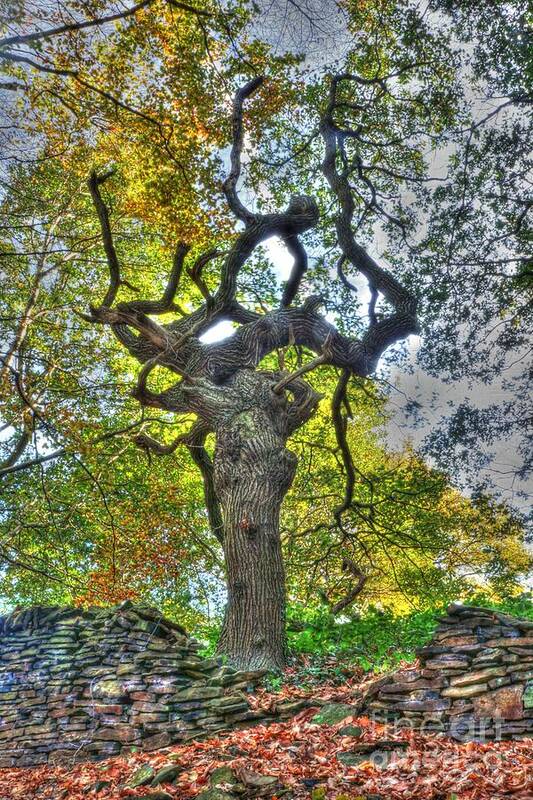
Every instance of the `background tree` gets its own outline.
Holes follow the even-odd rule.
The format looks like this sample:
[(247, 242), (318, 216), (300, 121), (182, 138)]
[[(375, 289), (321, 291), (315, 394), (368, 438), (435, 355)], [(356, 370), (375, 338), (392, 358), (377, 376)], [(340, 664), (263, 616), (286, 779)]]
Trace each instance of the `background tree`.
[[(302, 574), (317, 562), (319, 581), (335, 605), (358, 587), (357, 573), (341, 570), (346, 555), (366, 577), (361, 598), (391, 574), (391, 551), (404, 558), (403, 576), (391, 580), (419, 598), (442, 553), (431, 545), (422, 521), (404, 518), (387, 501), (390, 468), (395, 470), (401, 509), (402, 468), (360, 463), (361, 440), (350, 438), (363, 394), (347, 384), (348, 406), (333, 386), (340, 377), (332, 366), (330, 324), (353, 342), (394, 313), (394, 308), (342, 252), (355, 256), (344, 221), (353, 214), (352, 232), (378, 263), (387, 263), (418, 300), (424, 336), (422, 356), (435, 373), (498, 375), (505, 365), (473, 354), (485, 341), (486, 326), (501, 313), (507, 333), (497, 344), (511, 361), (520, 342), (527, 284), (513, 268), (528, 269), (521, 250), (526, 218), (509, 212), (518, 194), (488, 202), (494, 185), (510, 180), (519, 192), (523, 184), (523, 50), (504, 46), (521, 24), (522, 13), (474, 16), (464, 5), (435, 4), (436, 15), (404, 2), (346, 4), (352, 43), (332, 106), (331, 77), (292, 58), (274, 59), (265, 43), (251, 37), (246, 9), (207, 8), (205, 15), (181, 4), (154, 3), (104, 25), (94, 24), (101, 11), (84, 5), (88, 25), (80, 28), (78, 12), (57, 8), (34, 39), (27, 8), (3, 44), (8, 96), (14, 97), (4, 129), (10, 168), (5, 172), (2, 323), (7, 346), (3, 352), (3, 449), (2, 546), (13, 596), (29, 598), (35, 589), (104, 602), (144, 589), (136, 552), (149, 546), (134, 508), (142, 502), (142, 520), (159, 538), (172, 582), (144, 573), (157, 599), (184, 598), (220, 571), (220, 544), (204, 525), (197, 481), (180, 447), (169, 457), (184, 473), (167, 480), (165, 460), (139, 463), (131, 453), (130, 436), (157, 424), (165, 447), (188, 433), (189, 415), (181, 422), (166, 408), (140, 414), (128, 391), (137, 371), (136, 359), (119, 350), (104, 326), (88, 326), (79, 313), (104, 292), (105, 264), (86, 182), (88, 163), (99, 177), (114, 169), (114, 178), (92, 188), (105, 199), (121, 270), (120, 300), (131, 304), (166, 291), (163, 263), (170, 263), (178, 240), (193, 244), (183, 262), (174, 313), (199, 323), (185, 349), (201, 336), (200, 353), (216, 321), (245, 328), (284, 304), (298, 282), (300, 298), (321, 294), (329, 315), (306, 348), (289, 338), (281, 352), (267, 354), (257, 368), (271, 373), (294, 372), (317, 356), (325, 361), (313, 375), (314, 390), (335, 398), (331, 468), (312, 465), (335, 488), (329, 501), (305, 510), (316, 525), (331, 520), (307, 539), (314, 548), (289, 547), (292, 597), (296, 564)], [(224, 283), (223, 255), (202, 263), (201, 255), (215, 248), (234, 251), (247, 217), (235, 228), (219, 186), (227, 170), (225, 147), (231, 140), (229, 102), (243, 79), (261, 74), (269, 78), (248, 100), (241, 196), (251, 190), (244, 213), (284, 221), (298, 210), (277, 214), (292, 194), (316, 196), (319, 214), (309, 205), (303, 242), (274, 226), (295, 258), (294, 282), (284, 286), (258, 246), (241, 265), (234, 297), (239, 308), (227, 313), (210, 305)], [(485, 32), (496, 20), (507, 88), (490, 83), (482, 51)], [(459, 537), (424, 470), (413, 465), (408, 489), (425, 494), (429, 521), (433, 497), (439, 510), (437, 526)], [(327, 427), (316, 434), (315, 419), (292, 435), (299, 455), (307, 465)], [(465, 82), (490, 102), (495, 91), (507, 92), (496, 115), (477, 109)], [(470, 458), (480, 456), (474, 427), (458, 425), (454, 435)], [(451, 470), (456, 464), (448, 440), (441, 436), (432, 452)], [(169, 390), (160, 362), (150, 365), (153, 395)], [(401, 347), (385, 349), (378, 371), (403, 362)], [(493, 257), (493, 231), (503, 224), (505, 252)], [(433, 161), (452, 152), (447, 174), (432, 175)], [(466, 536), (460, 557), (448, 559), (450, 580), (467, 558)], [(469, 221), (462, 234), (464, 197), (486, 187), (468, 207)], [(501, 115), (512, 114), (513, 135), (499, 135)], [(323, 177), (324, 138), (335, 160), (325, 165), (334, 190)], [(206, 437), (202, 459), (215, 454), (211, 435)], [(288, 505), (284, 518), (305, 530)], [(130, 563), (130, 581), (123, 581), (119, 565)], [(481, 220), (489, 205), (494, 216), (490, 226)], [(90, 573), (97, 579), (92, 595), (85, 584)], [(471, 296), (487, 288), (473, 312)], [(476, 319), (464, 337), (466, 314)], [(489, 561), (472, 557), (481, 573)], [(449, 259), (449, 230), (453, 231), (453, 260)], [(368, 540), (381, 555), (364, 553)], [(519, 544), (514, 565), (524, 567)], [(493, 412), (494, 434), (502, 431)], [(502, 271), (495, 262), (511, 259)], [(416, 562), (409, 579), (408, 559)]]

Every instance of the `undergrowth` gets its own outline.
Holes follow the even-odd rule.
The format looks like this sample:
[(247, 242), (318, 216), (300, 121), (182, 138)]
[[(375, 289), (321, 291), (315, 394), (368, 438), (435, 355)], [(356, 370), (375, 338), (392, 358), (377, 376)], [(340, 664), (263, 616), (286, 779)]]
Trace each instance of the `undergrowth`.
[[(310, 607), (294, 603), (288, 609), (288, 642), (291, 655), (289, 668), (283, 676), (271, 676), (269, 686), (274, 691), (287, 682), (302, 686), (313, 685), (326, 681), (342, 683), (348, 676), (369, 671), (384, 672), (395, 668), (402, 662), (413, 662), (416, 657), (416, 649), (428, 643), (432, 637), (439, 617), (446, 613), (444, 605), (400, 615), (389, 609), (371, 607), (360, 613), (353, 611), (348, 615), (335, 618), (325, 606)], [(491, 608), (515, 616), (533, 620), (533, 594), (527, 593), (495, 602), (482, 593), (468, 597), (468, 604)], [(196, 634), (205, 644), (202, 653), (210, 656), (214, 651), (219, 632), (219, 624), (197, 630)]]

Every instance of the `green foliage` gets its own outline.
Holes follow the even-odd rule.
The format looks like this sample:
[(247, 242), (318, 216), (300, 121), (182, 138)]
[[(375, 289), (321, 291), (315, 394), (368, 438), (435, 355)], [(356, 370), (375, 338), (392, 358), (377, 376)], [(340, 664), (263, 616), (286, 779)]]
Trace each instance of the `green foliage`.
[(415, 648), (421, 646), (430, 640), (435, 627), (435, 617), (439, 610), (434, 608), (402, 615), (395, 614), (392, 610), (370, 607), (361, 615), (337, 620), (324, 608), (309, 613), (302, 607), (290, 608), (289, 618), (297, 619), (304, 626), (302, 631), (293, 632), (289, 621), (289, 643), (295, 653), (303, 653), (316, 656), (334, 655), (342, 662), (356, 664), (365, 670), (387, 670), (404, 660), (412, 660)]
[[(422, 610), (414, 610), (406, 614), (396, 614), (393, 610), (370, 607), (363, 613), (336, 619), (324, 607), (311, 610), (301, 605), (289, 607), (289, 641), (292, 651), (299, 656), (303, 655), (313, 657), (306, 669), (308, 676), (330, 674), (332, 670), (324, 667), (325, 656), (333, 656), (342, 665), (351, 664), (366, 670), (385, 671), (393, 668), (401, 662), (414, 660), (416, 649), (430, 641), (435, 630), (437, 618), (445, 613), (445, 603)], [(533, 595), (527, 594), (495, 600), (479, 592), (467, 598), (468, 604), (483, 606), (524, 618), (533, 619)]]
[(471, 605), (490, 608), (519, 618), (533, 620), (533, 593), (527, 592), (516, 596), (504, 597), (496, 601), (483, 593), (475, 594), (468, 598), (468, 603)]
[[(85, 187), (89, 169), (116, 168), (104, 191), (124, 279), (120, 299), (161, 295), (177, 240), (184, 236), (192, 246), (189, 264), (208, 245), (227, 246), (235, 232), (219, 187), (230, 130), (228, 108), (232, 92), (251, 74), (266, 73), (265, 86), (247, 108), (246, 182), (261, 208), (281, 208), (293, 192), (315, 194), (323, 212), (323, 226), (305, 242), (314, 252), (302, 284), (302, 295), (321, 294), (340, 332), (357, 336), (366, 325), (363, 291), (351, 292), (331, 270), (336, 256), (332, 201), (317, 166), (324, 155), (315, 129), (328, 84), (322, 72), (299, 70), (297, 53), (275, 59), (266, 43), (249, 36), (255, 7), (239, 1), (219, 16), (216, 3), (206, 23), (160, 3), (111, 30), (36, 43), (46, 64), (77, 68), (82, 76), (122, 97), (134, 111), (124, 109), (67, 78), (7, 64), (5, 73), (25, 85), (26, 101), (11, 105), (5, 131), (20, 130), (25, 157), (8, 160), (1, 198), (2, 276), (0, 339), (16, 346), (10, 368), (18, 373), (27, 401), (21, 397), (10, 369), (0, 370), (1, 464), (7, 463), (20, 436), (31, 433), (23, 458), (64, 447), (62, 458), (4, 478), (0, 500), (1, 590), (7, 604), (42, 602), (115, 602), (128, 596), (157, 604), (166, 613), (195, 628), (212, 651), (218, 630), (223, 574), (221, 548), (208, 529), (199, 475), (183, 451), (149, 462), (130, 439), (142, 427), (167, 444), (190, 425), (153, 409), (143, 417), (130, 394), (138, 367), (106, 329), (87, 324), (80, 315), (104, 295), (107, 278), (97, 221)], [(421, 357), (428, 371), (451, 378), (476, 377), (488, 382), (512, 362), (527, 336), (527, 227), (521, 179), (530, 156), (520, 98), (525, 89), (525, 3), (432, 1), (437, 14), (420, 14), (419, 4), (408, 0), (350, 1), (345, 3), (353, 38), (345, 67), (364, 77), (396, 72), (415, 62), (413, 77), (401, 71), (390, 92), (355, 84), (344, 92), (346, 119), (338, 120), (361, 134), (345, 143), (349, 157), (361, 159), (365, 177), (354, 194), (361, 244), (377, 239), (383, 258), (420, 297), (423, 340)], [(520, 386), (508, 408), (458, 409), (449, 428), (437, 431), (430, 451), (446, 471), (431, 470), (412, 450), (391, 454), (383, 444), (384, 396), (371, 382), (353, 381), (349, 397), (351, 416), (347, 434), (356, 465), (354, 496), (342, 533), (331, 521), (344, 493), (344, 476), (325, 398), (317, 415), (291, 442), (302, 464), (282, 515), (292, 620), (303, 614), (304, 630), (290, 634), (294, 651), (314, 654), (349, 653), (367, 668), (400, 659), (427, 635), (432, 608), (481, 585), (500, 595), (515, 592), (530, 565), (520, 519), (485, 494), (469, 499), (454, 490), (451, 479), (460, 442), (459, 470), (484, 455), (479, 442), (523, 427)], [(257, 253), (243, 268), (238, 300), (251, 309), (267, 311), (279, 304), (280, 280), (266, 253)], [(334, 604), (349, 593), (353, 577), (343, 567), (345, 556), (361, 567), (367, 579), (358, 601), (360, 620), (335, 623), (318, 596)], [(503, 102), (495, 125), (473, 127), (472, 95), (482, 97), (487, 83), (517, 104)], [(185, 269), (176, 302), (185, 308), (195, 307), (202, 295)], [(330, 399), (337, 375), (328, 367), (311, 375), (315, 388)], [(449, 152), (448, 179), (429, 182), (428, 162)], [(290, 347), (283, 355), (287, 369), (297, 369), (311, 354)], [(214, 260), (202, 275), (211, 291), (219, 278), (220, 261)], [(31, 5), (22, 2), (14, 20), (34, 24)], [(388, 363), (402, 363), (402, 348), (392, 348)], [(472, 42), (470, 60), (457, 42)], [(134, 424), (135, 430), (93, 443)], [(369, 179), (377, 196), (369, 209)], [(464, 79), (471, 67), (473, 81), (465, 92)], [(38, 404), (31, 421), (26, 401)], [(264, 368), (281, 366), (274, 355)], [(166, 379), (155, 372), (154, 387)]]

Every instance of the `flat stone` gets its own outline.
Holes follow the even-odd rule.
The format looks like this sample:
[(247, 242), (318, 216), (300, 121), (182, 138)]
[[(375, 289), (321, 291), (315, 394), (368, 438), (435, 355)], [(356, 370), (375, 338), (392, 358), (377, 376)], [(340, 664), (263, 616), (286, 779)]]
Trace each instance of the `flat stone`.
[(167, 764), (160, 768), (153, 778), (151, 784), (154, 787), (159, 785), (172, 783), (178, 776), (182, 770), (180, 767), (175, 764)]
[(505, 650), (501, 648), (487, 648), (485, 645), (482, 650), (474, 657), (473, 662), (474, 665), (480, 662), (487, 660), (496, 660), (505, 654)]
[(171, 738), (168, 732), (160, 732), (162, 733), (155, 734), (147, 738), (143, 739), (142, 744), (142, 749), (147, 752), (150, 752), (167, 746), (171, 744)]
[(480, 697), (474, 698), (473, 702), (476, 716), (480, 717), (501, 718), (501, 719), (514, 720), (523, 718), (524, 714), (524, 706), (522, 700), (525, 688), (521, 685), (515, 685), (491, 691)]
[(473, 697), (488, 692), (488, 686), (485, 682), (484, 684), (478, 684), (463, 686), (450, 687), (442, 690), (441, 695), (448, 698), (464, 698)]
[(519, 646), (521, 640), (517, 640), (517, 646), (513, 646), (508, 648), (509, 652), (519, 655), (521, 659), (526, 660), (533, 658), (533, 648), (529, 647), (527, 648)]
[(518, 646), (522, 648), (533, 648), (533, 637), (518, 637), (509, 637), (497, 638), (489, 640), (485, 643), (487, 647), (506, 647), (511, 645)]
[(267, 670), (255, 670), (253, 671), (239, 671), (234, 675), (235, 681), (241, 683), (255, 683), (263, 678), (267, 674)]
[[(97, 714), (118, 715), (122, 714), (124, 710), (124, 706), (119, 704), (95, 704), (94, 707), (94, 713)], [(75, 713), (74, 711), (71, 713)]]
[(461, 636), (451, 636), (445, 639), (445, 643), (448, 648), (454, 649), (458, 646), (473, 645), (477, 645), (479, 644), (477, 636), (473, 635), (465, 635)]
[(127, 699), (128, 692), (124, 688), (123, 682), (115, 680), (102, 680), (97, 682), (96, 682), (92, 689), (92, 694), (97, 697), (106, 697), (116, 699)]
[(214, 787), (204, 791), (197, 795), (195, 800), (235, 800), (234, 795), (228, 793), (220, 789)]
[(248, 703), (245, 701), (236, 703), (219, 708), (216, 707), (212, 709), (215, 713), (219, 713), (225, 717), (228, 715), (246, 711), (249, 709)]
[(277, 705), (277, 713), (283, 716), (294, 716), (297, 712), (310, 705), (309, 701), (305, 699), (300, 700), (283, 702)]
[(488, 679), (502, 677), (506, 674), (506, 667), (492, 667), (476, 671), (468, 672), (466, 674), (450, 678), (450, 686), (464, 686), (472, 684), (476, 684), (484, 682)]
[(145, 764), (136, 770), (131, 777), (126, 783), (125, 785), (130, 788), (135, 788), (149, 784), (153, 779), (155, 772), (154, 768), (149, 764)]
[(463, 670), (468, 668), (469, 664), (469, 660), (467, 656), (452, 656), (448, 657), (445, 657), (429, 660), (425, 663), (425, 667), (429, 669), (442, 670)]
[(116, 725), (97, 729), (93, 736), (97, 740), (124, 742), (130, 742), (140, 738), (140, 731), (132, 726), (126, 725)]
[(420, 690), (436, 690), (446, 686), (446, 681), (442, 678), (437, 678), (432, 680), (426, 679), (418, 680), (410, 682), (398, 682), (395, 680), (391, 683), (382, 687), (379, 693), (385, 695), (387, 694), (404, 693)]
[(428, 657), (442, 655), (448, 652), (447, 648), (444, 646), (430, 645), (426, 645), (415, 649), (416, 655), (423, 659), (430, 658)]
[(125, 675), (129, 675), (138, 672), (139, 668), (137, 664), (129, 664), (119, 664), (116, 669), (116, 673), (117, 677), (121, 677)]
[(239, 782), (234, 771), (229, 767), (223, 767), (216, 768), (211, 774), (209, 778), (209, 782), (212, 787), (218, 787), (225, 784), (230, 785), (235, 785)]
[(363, 729), (356, 725), (349, 724), (345, 726), (338, 730), (338, 735), (352, 737), (356, 738), (360, 737), (363, 733)]
[(165, 713), (169, 711), (169, 705), (163, 702), (159, 703), (141, 702), (137, 702), (132, 705), (132, 709), (142, 713), (154, 713), (158, 714)]
[(394, 710), (407, 711), (414, 711), (422, 713), (427, 712), (437, 712), (447, 710), (450, 706), (450, 700), (444, 697), (444, 692), (442, 692), (443, 697), (434, 699), (419, 700), (413, 699), (403, 699), (393, 704)]
[[(460, 603), (451, 603), (447, 608), (447, 614), (450, 616), (458, 616), (462, 618), (466, 615), (472, 616), (477, 615), (493, 617), (494, 615), (494, 610), (479, 606), (467, 606)], [(460, 622), (464, 622), (463, 618)]]
[(211, 699), (221, 697), (223, 694), (223, 688), (219, 686), (190, 686), (192, 687), (182, 690), (174, 695), (169, 699), (173, 702), (201, 699)]
[(141, 702), (154, 702), (156, 698), (155, 692), (142, 691), (137, 692), (130, 692), (130, 699), (134, 702), (140, 701)]
[(488, 685), (489, 689), (496, 689), (509, 684), (511, 680), (510, 676), (506, 676), (502, 677), (498, 677), (488, 681)]
[(244, 701), (247, 703), (244, 695), (240, 694), (241, 695), (227, 695), (223, 697), (216, 697), (211, 700), (208, 700), (208, 704), (210, 708), (219, 708), (222, 710), (226, 707), (231, 707), (240, 704)]
[(278, 778), (275, 776), (261, 774), (249, 769), (240, 769), (240, 777), (242, 782), (246, 787), (256, 791), (260, 791), (278, 784)]

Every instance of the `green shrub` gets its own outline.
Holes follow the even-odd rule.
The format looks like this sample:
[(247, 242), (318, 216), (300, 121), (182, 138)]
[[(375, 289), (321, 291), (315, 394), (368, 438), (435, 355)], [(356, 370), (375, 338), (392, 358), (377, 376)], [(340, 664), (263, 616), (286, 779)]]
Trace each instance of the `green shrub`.
[[(400, 615), (389, 609), (368, 608), (365, 612), (335, 619), (324, 605), (311, 609), (302, 605), (293, 605), (288, 612), (288, 635), (290, 649), (297, 655), (305, 654), (317, 660), (310, 664), (316, 671), (327, 656), (334, 657), (340, 662), (361, 667), (366, 671), (371, 670), (380, 671), (394, 668), (400, 661), (414, 661), (417, 649), (431, 640), (439, 617), (446, 613), (444, 605)], [(525, 594), (495, 602), (481, 593), (467, 599), (468, 604), (489, 607), (516, 616), (533, 619), (532, 594)]]

